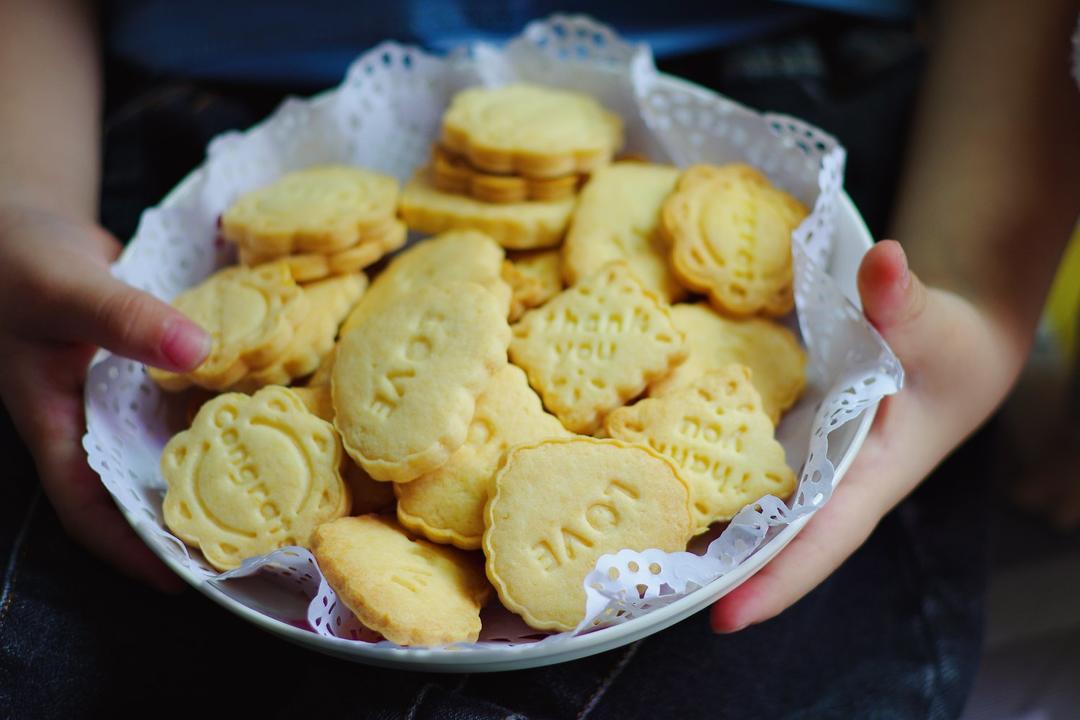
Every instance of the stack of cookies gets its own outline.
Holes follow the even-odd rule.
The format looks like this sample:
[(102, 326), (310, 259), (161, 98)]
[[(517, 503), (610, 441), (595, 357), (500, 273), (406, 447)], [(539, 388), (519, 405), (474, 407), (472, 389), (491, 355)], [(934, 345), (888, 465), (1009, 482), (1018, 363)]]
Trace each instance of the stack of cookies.
[(335, 275), (354, 273), (374, 263), (386, 254), (400, 248), (406, 240), (407, 228), (396, 216), (398, 184), (394, 178), (362, 169), (344, 166), (318, 166), (291, 173), (274, 183), (241, 196), (221, 217), (221, 231), (226, 240), (236, 244), (241, 265), (254, 266), (278, 260), (286, 262), (297, 282), (312, 281)]
[(456, 94), (442, 119), (440, 141), (433, 149), (430, 165), (420, 170), (403, 190), (401, 213), (410, 229), (434, 234), (449, 229), (473, 228), (484, 231), (508, 249), (536, 249), (560, 243), (574, 206), (574, 196), (589, 174), (608, 164), (623, 143), (622, 120), (586, 95), (526, 84), (517, 84), (494, 88), (471, 88)]
[(212, 341), (210, 354), (200, 366), (187, 373), (177, 373), (151, 368), (148, 373), (159, 386), (170, 391), (179, 391), (194, 386), (216, 391), (233, 389), (251, 391), (267, 385), (284, 384), (313, 372), (333, 348), (339, 325), (366, 288), (368, 279), (361, 273), (345, 274), (302, 285), (296, 282), (286, 261), (276, 261), (251, 268), (239, 266), (225, 268), (195, 287), (174, 298), (173, 304), (208, 332)]
[[(385, 204), (397, 187), (368, 171), (328, 167), (294, 174), (237, 202), (222, 224), (248, 262), (260, 250), (255, 267), (226, 268), (175, 302), (211, 331), (215, 347), (205, 365), (183, 377), (152, 371), (163, 388), (243, 389), (208, 401), (164, 450), (165, 523), (221, 570), (289, 543), (311, 548), (329, 584), (363, 624), (396, 643), (425, 645), (477, 640), (481, 608), (492, 594), (537, 630), (573, 630), (585, 613), (583, 580), (600, 556), (626, 548), (674, 551), (767, 494), (788, 498), (796, 484), (774, 427), (803, 391), (805, 356), (794, 333), (775, 320), (792, 310), (791, 233), (807, 211), (748, 165), (677, 167), (610, 160), (621, 144), (621, 121), (589, 97), (531, 85), (460, 92), (446, 112), (431, 166), (421, 169), (403, 190), (396, 212), (413, 231), (434, 234), (395, 256), (362, 294), (332, 295), (349, 274), (305, 285), (295, 259), (341, 247), (364, 247), (397, 221)], [(305, 387), (280, 388), (307, 374)]]

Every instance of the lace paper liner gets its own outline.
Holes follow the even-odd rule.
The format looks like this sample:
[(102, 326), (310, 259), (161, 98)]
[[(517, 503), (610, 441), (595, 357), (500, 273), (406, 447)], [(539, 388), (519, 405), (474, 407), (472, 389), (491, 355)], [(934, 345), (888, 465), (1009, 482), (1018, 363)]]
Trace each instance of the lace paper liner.
[[(134, 238), (113, 270), (118, 278), (168, 300), (228, 261), (227, 249), (216, 235), (216, 219), (239, 194), (272, 181), (285, 172), (325, 161), (364, 165), (406, 180), (427, 158), (444, 106), (461, 87), (521, 79), (588, 92), (625, 119), (628, 149), (677, 163), (747, 161), (814, 210), (793, 234), (796, 313), (809, 354), (807, 395), (778, 429), (792, 466), (802, 467), (797, 491), (790, 505), (770, 496), (742, 510), (702, 554), (624, 551), (602, 557), (586, 580), (587, 614), (577, 631), (548, 636), (536, 633), (496, 603), (485, 611), (482, 641), (460, 649), (559, 642), (575, 634), (631, 620), (677, 600), (738, 567), (781, 528), (821, 507), (832, 491), (835, 469), (828, 455), (828, 435), (900, 387), (904, 373), (894, 355), (827, 274), (834, 213), (842, 183), (844, 151), (831, 136), (794, 118), (755, 112), (717, 94), (658, 74), (648, 48), (622, 41), (610, 29), (583, 17), (556, 16), (533, 24), (503, 48), (477, 43), (442, 59), (393, 43), (383, 43), (355, 60), (340, 87), (309, 100), (288, 99), (267, 120), (244, 132), (227, 132), (209, 144), (207, 160), (159, 205), (144, 212)], [(257, 611), (328, 637), (392, 645), (360, 625), (327, 585), (310, 553), (303, 548), (284, 548), (221, 575), (165, 529), (161, 509), (165, 486), (157, 465), (165, 442), (184, 424), (178, 402), (168, 402), (139, 363), (102, 352), (90, 369), (86, 391), (87, 432), (83, 440), (90, 464), (134, 526), (160, 555)], [(271, 606), (244, 585), (260, 578), (291, 591)]]

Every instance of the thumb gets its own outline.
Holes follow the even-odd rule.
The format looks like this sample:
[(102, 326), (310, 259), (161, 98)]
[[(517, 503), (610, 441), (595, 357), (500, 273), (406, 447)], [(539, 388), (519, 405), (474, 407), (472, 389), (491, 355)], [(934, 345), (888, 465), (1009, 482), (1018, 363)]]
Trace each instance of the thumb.
[(910, 271), (906, 256), (900, 244), (892, 239), (876, 243), (864, 256), (857, 275), (857, 283), (865, 316), (885, 338), (901, 358), (908, 356), (909, 345), (925, 342), (925, 333), (919, 330), (927, 300), (927, 290), (917, 276)]
[(106, 269), (74, 274), (61, 298), (63, 306), (58, 315), (68, 327), (65, 335), (109, 350), (120, 355), (171, 371), (182, 372), (192, 369), (202, 362), (210, 351), (211, 338), (204, 330), (170, 305), (113, 277)]

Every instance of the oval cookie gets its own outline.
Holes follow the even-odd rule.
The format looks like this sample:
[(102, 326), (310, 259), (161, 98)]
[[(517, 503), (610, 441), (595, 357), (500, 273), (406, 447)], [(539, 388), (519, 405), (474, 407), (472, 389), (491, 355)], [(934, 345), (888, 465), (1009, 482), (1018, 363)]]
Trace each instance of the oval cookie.
[(613, 260), (626, 260), (643, 285), (670, 302), (685, 295), (669, 265), (669, 248), (659, 229), (662, 204), (674, 189), (680, 173), (676, 167), (636, 162), (620, 162), (601, 169), (591, 177), (582, 192), (563, 247), (564, 271), (568, 284), (572, 285)]
[(410, 293), (417, 287), (468, 282), (479, 284), (489, 290), (509, 311), (511, 290), (500, 274), (505, 251), (485, 233), (471, 230), (446, 232), (415, 244), (399, 255), (379, 274), (366, 295), (342, 325), (342, 334), (347, 333), (367, 316), (381, 312), (383, 307), (396, 303), (409, 302)]
[(614, 441), (579, 437), (571, 439), (546, 441), (513, 449), (496, 477), (494, 491), (485, 509), (486, 530), (483, 539), (487, 574), (504, 605), (537, 629), (564, 631), (573, 629), (583, 619), (585, 611), (584, 580), (600, 556), (627, 548), (640, 551), (655, 547), (668, 552), (683, 551), (691, 535), (687, 488), (670, 463), (648, 449)]
[(312, 532), (318, 525), (348, 513), (351, 501), (339, 471), (342, 452), (331, 425), (310, 413), (296, 396), (284, 388), (268, 387), (251, 396), (232, 393), (218, 396), (201, 406), (190, 429), (175, 435), (165, 447), (160, 468), (168, 486), (163, 505), (164, 522), (185, 543), (200, 548), (208, 561), (220, 571), (235, 568), (247, 557), (264, 554), (286, 545), (308, 546)]
[(484, 576), (481, 558), (473, 554), (412, 539), (390, 519), (368, 515), (340, 519), (317, 528), (313, 541), (313, 552), (325, 578), (338, 597), (365, 626), (382, 634), (386, 639), (401, 645), (440, 645), (457, 642), (476, 642), (481, 628), (479, 612), (489, 597), (491, 589)]
[(496, 371), (505, 364), (510, 332), (505, 317), (506, 307), (490, 291), (472, 282), (454, 285), (417, 287), (405, 300), (382, 307), (349, 330), (339, 342), (332, 372), (332, 393), (336, 424), (347, 452), (376, 480), (407, 482), (445, 463), (464, 442), (477, 398)]
[(785, 499), (795, 488), (795, 474), (787, 464), (783, 447), (774, 439), (772, 423), (762, 409), (759, 396), (751, 382), (751, 373), (745, 366), (732, 365), (723, 370), (706, 373), (688, 386), (659, 398), (643, 400), (630, 407), (620, 409), (608, 416), (605, 425), (611, 437), (647, 446), (672, 461), (689, 485), (691, 506), (696, 532), (704, 532), (712, 522), (730, 520), (742, 508), (768, 494)]
[(710, 302), (719, 310), (740, 317), (759, 313), (781, 317), (794, 307), (791, 234), (809, 212), (796, 198), (773, 187), (759, 171), (747, 165), (733, 164), (722, 166), (698, 165), (686, 170), (680, 178), (676, 192), (664, 203), (661, 227), (671, 245), (672, 268), (680, 281), (690, 289), (708, 294)]

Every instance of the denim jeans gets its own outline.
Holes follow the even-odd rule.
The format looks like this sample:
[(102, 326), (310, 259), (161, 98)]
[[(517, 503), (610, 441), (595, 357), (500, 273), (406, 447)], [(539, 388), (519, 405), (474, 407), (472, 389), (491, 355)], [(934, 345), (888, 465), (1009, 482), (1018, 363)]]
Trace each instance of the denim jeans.
[[(986, 569), (986, 512), (982, 462), (985, 433), (971, 442), (880, 524), (869, 540), (826, 581), (778, 618), (727, 637), (710, 633), (706, 612), (624, 648), (557, 666), (499, 674), (439, 675), (377, 669), (325, 657), (290, 645), (247, 624), (192, 590), (164, 597), (115, 573), (66, 537), (37, 483), (30, 459), (4, 417), (0, 432), (9, 477), (0, 486), (0, 549), (4, 570), (0, 602), (0, 715), (17, 718), (94, 716), (124, 712), (173, 715), (217, 712), (236, 706), (248, 717), (333, 716), (384, 718), (950, 718), (959, 715), (974, 675), (980, 648)], [(746, 49), (757, 59), (749, 64), (735, 52), (679, 60), (667, 68), (763, 108), (798, 114), (838, 135), (851, 151), (847, 185), (875, 232), (881, 232), (896, 176), (902, 136), (920, 66), (918, 52), (903, 47), (875, 73), (861, 79), (837, 78), (806, 55), (806, 42), (837, 52), (835, 39), (812, 36)], [(113, 107), (107, 119), (102, 220), (120, 238), (130, 237), (140, 209), (155, 202), (199, 161), (212, 134), (255, 122), (281, 95), (276, 91), (198, 86), (174, 82), (152, 87)], [(761, 74), (770, 57), (796, 53), (806, 63), (774, 63), (785, 72)], [(866, 62), (839, 63), (865, 72)], [(748, 64), (757, 74), (739, 73)]]

